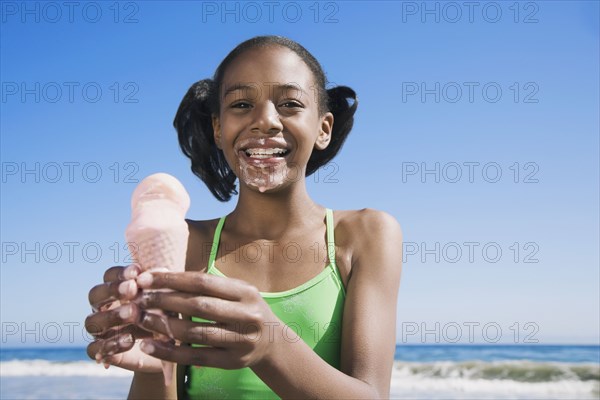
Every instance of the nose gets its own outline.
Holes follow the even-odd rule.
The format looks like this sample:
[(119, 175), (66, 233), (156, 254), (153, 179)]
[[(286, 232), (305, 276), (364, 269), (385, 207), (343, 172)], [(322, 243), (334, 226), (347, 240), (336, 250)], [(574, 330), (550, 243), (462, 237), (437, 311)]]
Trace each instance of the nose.
[(269, 101), (262, 104), (257, 104), (254, 108), (254, 117), (251, 126), (251, 131), (258, 131), (265, 134), (270, 134), (277, 133), (283, 130), (283, 126), (279, 117), (279, 115), (275, 106), (272, 102)]

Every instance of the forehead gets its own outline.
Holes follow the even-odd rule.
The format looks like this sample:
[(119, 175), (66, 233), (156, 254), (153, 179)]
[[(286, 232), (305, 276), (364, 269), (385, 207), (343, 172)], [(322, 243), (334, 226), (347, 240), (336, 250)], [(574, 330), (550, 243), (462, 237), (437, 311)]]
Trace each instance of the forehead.
[(312, 72), (302, 59), (294, 52), (284, 47), (278, 46), (268, 46), (270, 47), (257, 48), (246, 51), (234, 59), (227, 68), (224, 75), (222, 87), (226, 89), (231, 86), (239, 84), (272, 85), (280, 85), (293, 84), (298, 85), (307, 91), (314, 83)]

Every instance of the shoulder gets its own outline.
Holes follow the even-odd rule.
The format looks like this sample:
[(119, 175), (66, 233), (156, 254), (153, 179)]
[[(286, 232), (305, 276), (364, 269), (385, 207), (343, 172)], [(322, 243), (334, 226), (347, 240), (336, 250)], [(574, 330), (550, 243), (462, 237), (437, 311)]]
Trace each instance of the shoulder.
[(214, 234), (219, 218), (209, 220), (192, 220), (186, 219), (189, 231), (188, 245), (186, 259), (186, 270), (191, 271), (205, 271), (207, 267)]
[(382, 284), (382, 279), (394, 286), (400, 278), (401, 270), (403, 233), (400, 225), (396, 218), (388, 213), (369, 208), (358, 210), (344, 210), (334, 211), (335, 229), (336, 259), (345, 287), (349, 288), (360, 281), (361, 285), (367, 282), (376, 285)]
[(346, 210), (334, 211), (340, 214), (340, 223), (343, 223), (344, 228), (357, 229), (374, 229), (377, 231), (382, 230), (396, 230), (401, 233), (400, 225), (394, 216), (386, 212), (370, 208), (365, 208), (358, 210)]
[(351, 251), (353, 263), (363, 256), (380, 250), (384, 250), (389, 247), (401, 248), (403, 237), (401, 226), (395, 217), (386, 212), (369, 208), (365, 208), (360, 210), (347, 210), (335, 211), (338, 220), (336, 224), (336, 243), (339, 236), (340, 241), (339, 245), (344, 247)]

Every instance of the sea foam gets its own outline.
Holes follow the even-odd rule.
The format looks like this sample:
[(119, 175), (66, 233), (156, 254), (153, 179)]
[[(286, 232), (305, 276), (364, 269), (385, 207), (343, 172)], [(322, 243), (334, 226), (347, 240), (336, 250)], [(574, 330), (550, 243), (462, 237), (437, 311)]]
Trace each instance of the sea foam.
[(55, 362), (37, 359), (38, 360), (13, 360), (0, 362), (0, 376), (5, 377), (36, 376), (62, 376), (66, 377), (71, 376), (117, 377), (133, 377), (133, 372), (116, 367), (112, 367), (105, 369), (103, 365), (99, 365), (92, 361)]
[(488, 362), (476, 361), (454, 362), (438, 362), (422, 363), (397, 361), (394, 365), (391, 386), (392, 396), (407, 396), (411, 398), (447, 398), (470, 399), (480, 398), (506, 399), (510, 398), (527, 399), (598, 399), (600, 376), (600, 365), (596, 364), (538, 362), (524, 361), (508, 361)]

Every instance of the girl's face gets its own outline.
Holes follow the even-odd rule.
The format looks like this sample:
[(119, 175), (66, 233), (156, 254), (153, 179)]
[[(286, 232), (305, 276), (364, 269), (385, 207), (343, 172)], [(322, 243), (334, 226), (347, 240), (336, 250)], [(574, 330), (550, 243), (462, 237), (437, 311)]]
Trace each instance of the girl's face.
[(306, 166), (314, 148), (322, 150), (328, 146), (333, 125), (333, 115), (329, 113), (319, 116), (316, 88), (311, 70), (297, 54), (284, 47), (271, 45), (271, 47), (251, 49), (238, 56), (225, 70), (220, 96), (221, 105), (218, 117), (213, 115), (213, 125), (216, 145), (223, 151), (227, 161), (240, 180), (240, 184), (261, 192), (276, 191), (291, 184), (304, 180)]

